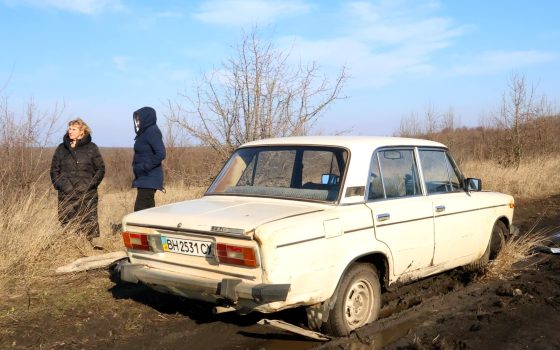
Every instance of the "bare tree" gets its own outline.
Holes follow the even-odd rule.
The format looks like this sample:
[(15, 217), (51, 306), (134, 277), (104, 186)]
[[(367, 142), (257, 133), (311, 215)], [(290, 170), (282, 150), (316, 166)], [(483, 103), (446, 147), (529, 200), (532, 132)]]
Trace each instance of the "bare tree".
[(439, 117), (436, 109), (434, 105), (430, 104), (426, 106), (425, 111), (424, 117), (425, 123), (425, 134), (429, 136), (433, 135), (440, 130), (438, 128), (438, 124)]
[(290, 53), (275, 49), (272, 43), (260, 39), (256, 27), (250, 34), (243, 34), (241, 42), (236, 47), (235, 55), (225, 62), (222, 67), (203, 77), (203, 82), (196, 87), (194, 96), (181, 95), (187, 102), (187, 109), (179, 102), (169, 102), (170, 111), (169, 120), (182, 128), (205, 145), (210, 146), (225, 157), (242, 143), (264, 138), (303, 135), (307, 134), (327, 107), (335, 101), (342, 98), (341, 93), (344, 84), (349, 77), (344, 66), (332, 83), (325, 77), (319, 77), (319, 68), (315, 62), (307, 65), (298, 64), (295, 68), (289, 64)]
[(48, 172), (47, 165), (52, 154), (48, 148), (52, 137), (64, 108), (56, 105), (53, 111), (41, 112), (33, 100), (28, 101), (24, 115), (18, 115), (11, 111), (7, 97), (0, 97), (0, 161), (3, 165), (0, 169), (0, 197), (5, 198), (10, 195), (16, 195), (21, 191), (25, 191), (34, 183), (43, 179)]
[(550, 111), (545, 96), (539, 98), (535, 97), (535, 86), (527, 86), (525, 77), (514, 72), (510, 77), (507, 90), (502, 96), (502, 103), (499, 113), (496, 117), (496, 123), (499, 128), (506, 130), (506, 138), (504, 143), (507, 147), (505, 154), (506, 158), (503, 162), (516, 166), (520, 164), (526, 144), (529, 141), (525, 134), (530, 122), (531, 122), (542, 116)]
[(430, 138), (437, 137), (439, 133), (454, 131), (458, 126), (459, 123), (451, 106), (446, 112), (440, 115), (433, 104), (429, 104), (425, 109), (422, 120), (416, 113), (412, 113), (407, 117), (401, 118), (399, 129), (397, 133), (398, 136), (409, 137), (425, 137)]
[(418, 137), (423, 134), (423, 130), (422, 123), (416, 113), (412, 113), (408, 116), (402, 117), (400, 123), (398, 131), (396, 135), (403, 137)]
[(443, 131), (453, 131), (459, 126), (460, 122), (457, 118), (452, 107), (450, 106), (447, 111), (441, 115), (440, 130)]

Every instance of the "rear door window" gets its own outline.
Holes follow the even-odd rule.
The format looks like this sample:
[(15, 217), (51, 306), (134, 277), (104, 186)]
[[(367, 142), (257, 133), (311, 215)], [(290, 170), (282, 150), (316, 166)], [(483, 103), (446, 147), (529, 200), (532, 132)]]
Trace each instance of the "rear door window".
[[(368, 199), (389, 198), (395, 198), (420, 195), (421, 191), (420, 184), (418, 178), (418, 173), (413, 149), (387, 149), (378, 151), (375, 156), (377, 161), (373, 160), (370, 177), (370, 187), (368, 195)], [(383, 196), (379, 193), (381, 192), (380, 185), (382, 186), (383, 192)], [(380, 174), (381, 184), (379, 182), (378, 172)]]

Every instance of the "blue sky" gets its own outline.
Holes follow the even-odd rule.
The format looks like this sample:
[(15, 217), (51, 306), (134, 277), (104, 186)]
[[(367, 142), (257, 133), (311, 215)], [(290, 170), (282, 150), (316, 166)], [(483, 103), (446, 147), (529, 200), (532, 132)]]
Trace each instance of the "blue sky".
[(169, 100), (181, 100), (178, 93), (189, 93), (204, 73), (218, 67), (234, 53), (232, 46), (241, 39), (242, 32), (258, 25), (261, 35), (281, 50), (290, 50), (294, 61), (317, 62), (327, 76), (334, 77), (342, 65), (346, 66), (351, 77), (342, 93), (349, 98), (337, 102), (326, 112), (315, 129), (326, 134), (345, 129), (356, 135), (390, 135), (398, 129), (400, 119), (414, 113), (421, 115), (430, 106), (443, 113), (451, 107), (463, 125), (476, 126), (481, 117), (497, 110), (509, 77), (514, 72), (521, 74), (557, 107), (560, 97), (560, 27), (558, 20), (560, 1), (465, 1), (404, 1), (213, 0), (193, 1), (59, 0), (0, 0), (0, 95), (7, 98), (12, 111), (20, 115), (31, 97), (42, 111), (52, 110), (56, 104), (65, 104), (64, 121), (80, 116), (88, 122), (94, 131), (94, 141), (102, 146), (129, 146), (133, 143), (132, 112), (145, 105), (154, 106), (163, 125)]

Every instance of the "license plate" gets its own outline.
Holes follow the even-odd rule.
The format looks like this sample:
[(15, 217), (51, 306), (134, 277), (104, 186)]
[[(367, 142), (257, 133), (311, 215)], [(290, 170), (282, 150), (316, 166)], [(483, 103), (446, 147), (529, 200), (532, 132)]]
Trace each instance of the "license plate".
[(161, 239), (164, 251), (168, 252), (172, 252), (181, 254), (198, 256), (205, 257), (214, 256), (212, 242), (188, 239), (184, 239), (161, 236)]

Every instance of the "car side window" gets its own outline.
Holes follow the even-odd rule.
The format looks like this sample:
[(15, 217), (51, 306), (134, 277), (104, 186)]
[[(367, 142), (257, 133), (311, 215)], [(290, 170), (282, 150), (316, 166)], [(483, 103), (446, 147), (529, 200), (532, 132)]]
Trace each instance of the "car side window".
[(452, 192), (460, 189), (460, 181), (451, 164), (445, 151), (441, 150), (420, 150), (419, 152), (422, 170), (426, 187), (428, 194)]
[(379, 165), (377, 154), (376, 152), (372, 157), (372, 161), (369, 181), (368, 200), (373, 200), (383, 198), (385, 198)]
[(413, 150), (405, 149), (390, 149), (377, 152), (386, 198), (395, 198), (409, 196), (413, 196), (421, 194), (420, 184), (419, 184), (417, 167), (415, 162)]

